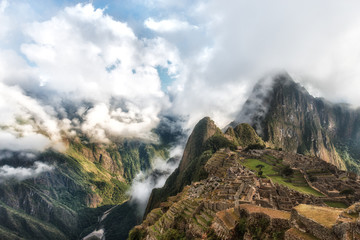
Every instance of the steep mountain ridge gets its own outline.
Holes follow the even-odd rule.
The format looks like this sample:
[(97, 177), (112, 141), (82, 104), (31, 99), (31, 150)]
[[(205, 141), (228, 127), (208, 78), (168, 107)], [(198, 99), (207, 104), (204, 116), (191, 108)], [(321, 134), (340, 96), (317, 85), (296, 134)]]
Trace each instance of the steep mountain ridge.
[(323, 99), (313, 97), (302, 87), (297, 83), (294, 82), (288, 74), (281, 74), (274, 77), (270, 89), (268, 83), (265, 90), (262, 81), (255, 86), (252, 94), (244, 105), (237, 118), (231, 125), (233, 126), (240, 122), (246, 122), (252, 125), (269, 146), (283, 149), (290, 152), (306, 154), (318, 157), (343, 169), (359, 172), (360, 155), (358, 148), (360, 140), (360, 109), (354, 109), (344, 104), (336, 104), (330, 103)]
[(106, 145), (85, 143), (77, 139), (69, 139), (65, 142), (67, 146), (67, 151), (63, 153), (47, 151), (38, 155), (33, 159), (14, 158), (12, 154), (2, 154), (9, 157), (1, 160), (1, 165), (26, 166), (36, 161), (45, 163), (53, 167), (52, 171), (42, 173), (36, 177), (21, 181), (9, 179), (0, 184), (0, 209), (1, 213), (0, 222), (0, 238), (5, 240), (7, 235), (11, 233), (16, 235), (16, 239), (77, 239), (83, 230), (97, 223), (98, 217), (111, 206), (121, 204), (129, 198), (127, 191), (132, 180), (140, 170), (146, 171), (150, 169), (154, 158), (158, 157), (164, 159), (168, 158), (168, 148), (159, 144), (147, 143), (131, 140)]
[(187, 142), (184, 151), (179, 167), (173, 172), (167, 180), (163, 188), (159, 189), (153, 189), (146, 210), (145, 214), (155, 207), (157, 207), (160, 202), (164, 201), (167, 197), (175, 194), (182, 190), (183, 187), (191, 182), (192, 180), (201, 178), (201, 174), (203, 174), (202, 168), (203, 162), (209, 158), (209, 152), (204, 151), (207, 140), (216, 134), (221, 135), (221, 131), (209, 117), (205, 117), (196, 125)]
[(181, 192), (184, 187), (194, 181), (198, 181), (207, 177), (208, 173), (205, 169), (205, 164), (215, 152), (222, 148), (226, 148), (227, 147), (233, 150), (237, 149), (237, 147), (244, 147), (257, 144), (261, 147), (265, 147), (263, 141), (249, 124), (240, 124), (233, 129), (231, 128), (225, 133), (222, 132), (208, 116), (198, 122), (190, 136), (186, 144), (185, 150), (179, 166), (170, 176), (163, 187), (159, 189), (153, 189), (146, 210), (145, 215), (158, 206), (169, 197)]

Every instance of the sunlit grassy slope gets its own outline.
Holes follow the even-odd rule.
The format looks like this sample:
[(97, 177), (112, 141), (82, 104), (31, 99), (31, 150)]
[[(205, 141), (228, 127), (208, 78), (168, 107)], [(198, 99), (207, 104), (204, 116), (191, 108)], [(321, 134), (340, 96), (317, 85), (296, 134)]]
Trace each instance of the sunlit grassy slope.
[(311, 194), (315, 196), (322, 196), (324, 195), (309, 186), (306, 182), (303, 176), (299, 171), (295, 171), (290, 177), (285, 177), (280, 174), (281, 169), (285, 167), (281, 160), (275, 158), (269, 155), (265, 155), (262, 159), (247, 159), (240, 162), (242, 164), (252, 170), (258, 172), (260, 169), (256, 166), (260, 165), (264, 166), (262, 169), (264, 177), (268, 177), (274, 182), (288, 187), (291, 189), (298, 191), (302, 193)]

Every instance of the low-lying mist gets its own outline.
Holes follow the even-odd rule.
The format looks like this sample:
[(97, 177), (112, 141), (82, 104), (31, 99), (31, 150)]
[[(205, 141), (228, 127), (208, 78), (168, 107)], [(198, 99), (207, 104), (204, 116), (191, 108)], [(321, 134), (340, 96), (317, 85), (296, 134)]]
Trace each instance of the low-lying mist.
[(32, 167), (13, 167), (8, 165), (4, 165), (0, 167), (0, 183), (10, 180), (22, 181), (27, 179), (34, 178), (41, 174), (41, 173), (50, 171), (54, 169), (54, 167), (45, 163), (37, 161), (35, 161)]
[(166, 159), (157, 158), (154, 160), (152, 169), (147, 172), (141, 172), (137, 175), (133, 181), (129, 194), (131, 195), (131, 202), (137, 203), (139, 213), (142, 215), (144, 214), (150, 195), (153, 189), (162, 187), (165, 183), (167, 179), (174, 170), (178, 167), (182, 153), (183, 147), (179, 145), (171, 149), (170, 154), (170, 158), (165, 160)]

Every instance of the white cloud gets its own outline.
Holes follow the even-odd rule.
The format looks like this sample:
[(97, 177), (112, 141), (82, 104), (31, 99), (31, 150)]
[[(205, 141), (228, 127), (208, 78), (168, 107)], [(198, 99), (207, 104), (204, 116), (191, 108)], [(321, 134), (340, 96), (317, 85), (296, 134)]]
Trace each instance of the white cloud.
[(0, 149), (19, 150), (27, 150), (31, 149), (40, 151), (52, 146), (57, 147), (61, 146), (57, 144), (61, 141), (60, 131), (61, 121), (50, 116), (36, 100), (24, 95), (20, 88), (16, 87), (10, 87), (0, 82), (0, 111), (1, 115), (0, 124), (0, 140), (1, 144)]
[(165, 32), (173, 32), (185, 30), (194, 29), (198, 29), (198, 27), (193, 25), (190, 25), (188, 22), (175, 19), (168, 19), (157, 21), (156, 22), (153, 18), (149, 18), (145, 20), (144, 25), (148, 28), (154, 31), (162, 33)]
[(23, 44), (21, 48), (26, 57), (37, 65), (37, 69), (43, 78), (46, 86), (59, 92), (63, 92), (72, 94), (76, 92), (76, 98), (88, 99), (98, 101), (104, 101), (114, 96), (135, 98), (142, 96), (162, 99), (164, 96), (160, 88), (160, 80), (155, 67), (159, 66), (168, 67), (168, 60), (175, 64), (179, 61), (176, 55), (176, 50), (164, 41), (160, 39), (138, 39), (126, 23), (119, 22), (104, 14), (102, 9), (95, 9), (91, 4), (83, 5), (79, 4), (74, 7), (69, 7), (48, 21), (30, 24), (27, 29), (27, 33), (35, 43)]
[(31, 178), (37, 177), (39, 175), (44, 172), (52, 171), (53, 170), (53, 166), (48, 165), (44, 163), (36, 161), (35, 163), (34, 161), (34, 166), (31, 168), (17, 167), (13, 167), (6, 165), (0, 167), (0, 183), (10, 179), (14, 180), (21, 181)]
[[(360, 50), (358, 42), (360, 41), (360, 16), (356, 10), (360, 5), (357, 1), (342, 2), (336, 1), (288, 1), (278, 0), (269, 2), (257, 1), (230, 1), (225, 3), (217, 1), (204, 1), (196, 8), (189, 6), (179, 11), (186, 16), (196, 20), (202, 34), (202, 45), (183, 57), (185, 69), (172, 87), (175, 98), (174, 110), (184, 114), (188, 113), (190, 117), (190, 126), (204, 115), (208, 115), (214, 118), (219, 125), (223, 126), (234, 118), (235, 114), (249, 95), (254, 84), (261, 78), (269, 74), (285, 70), (296, 76), (301, 83), (311, 87), (319, 95), (333, 101), (345, 101), (359, 107), (360, 97), (356, 90), (360, 88), (358, 79), (360, 75)], [(200, 38), (189, 33), (183, 38), (188, 42)], [(184, 43), (174, 41), (180, 49)]]
[[(22, 33), (23, 25), (41, 16), (37, 15), (30, 4), (34, 4), (28, 1), (24, 0), (0, 0), (0, 47), (16, 49), (20, 43), (24, 41), (24, 37)], [(47, 12), (51, 12), (50, 10)]]
[[(161, 83), (155, 66), (161, 66), (175, 72), (179, 61), (176, 50), (165, 41), (159, 38), (151, 39), (138, 39), (126, 23), (119, 22), (104, 14), (103, 10), (94, 8), (91, 4), (83, 5), (79, 4), (74, 7), (69, 7), (48, 21), (35, 23), (28, 26), (27, 33), (35, 43), (23, 44), (21, 49), (28, 59), (36, 63), (37, 69), (43, 80), (42, 84), (74, 101), (86, 100), (94, 103), (95, 107), (87, 112), (82, 129), (98, 139), (105, 139), (108, 133), (115, 135), (142, 137), (149, 135), (150, 130), (159, 122), (158, 115), (162, 108), (168, 105), (168, 99), (161, 90)], [(123, 102), (125, 106), (117, 107), (110, 104), (113, 99)]]
[(9, 4), (7, 0), (2, 0), (0, 3), (0, 13), (4, 13), (5, 9), (7, 8)]
[(148, 106), (144, 109), (130, 103), (126, 103), (126, 112), (120, 108), (110, 110), (106, 104), (101, 103), (97, 105), (89, 111), (85, 117), (85, 121), (82, 127), (83, 132), (87, 132), (89, 136), (98, 141), (108, 142), (109, 140), (106, 136), (121, 136), (129, 138), (134, 137), (145, 139), (156, 140), (156, 139), (150, 131), (153, 128), (155, 128), (159, 121), (157, 114), (161, 109), (156, 109), (156, 106)]
[[(27, 113), (29, 119), (33, 117), (42, 119), (42, 130), (53, 133), (62, 130), (68, 131), (72, 127), (80, 129), (97, 141), (106, 141), (111, 136), (132, 137), (152, 139), (151, 129), (155, 127), (159, 121), (158, 114), (164, 109), (170, 107), (168, 97), (162, 92), (160, 79), (156, 67), (160, 66), (167, 69), (170, 74), (177, 74), (180, 62), (177, 50), (162, 38), (139, 39), (125, 23), (117, 21), (105, 14), (102, 9), (96, 9), (90, 4), (79, 4), (73, 7), (68, 7), (47, 21), (28, 23), (25, 29), (25, 33), (31, 41), (21, 44), (21, 52), (36, 66), (30, 66), (17, 54), (13, 51), (0, 51), (0, 69), (3, 70), (0, 81), (8, 85), (19, 85), (19, 89), (10, 93), (23, 92), (15, 96), (24, 98), (13, 103), (19, 105), (24, 100), (39, 105), (37, 98), (41, 97), (40, 103), (48, 105), (43, 109), (38, 106), (36, 110)], [(84, 121), (80, 124), (77, 119), (66, 119), (68, 116), (66, 108), (61, 105), (63, 101), (72, 103), (75, 107), (83, 102), (90, 103), (90, 109), (81, 114)], [(5, 128), (2, 138), (10, 138), (9, 133), (19, 140), (19, 144), (26, 142), (25, 135), (17, 135), (9, 128)], [(44, 145), (46, 137), (53, 141), (53, 136), (40, 137), (43, 132), (31, 130), (35, 135), (31, 137), (39, 137), (39, 144)], [(25, 112), (17, 111), (11, 112), (13, 118), (16, 114), (22, 116)], [(59, 115), (66, 118), (55, 121)], [(24, 92), (31, 95), (25, 97)], [(8, 87), (4, 84), (4, 91)], [(7, 125), (15, 124), (14, 119), (12, 123)]]
[(0, 24), (0, 40), (3, 39), (9, 30), (9, 25), (8, 27), (9, 20), (8, 16), (5, 15), (5, 11), (8, 6), (8, 1), (4, 0), (2, 0), (0, 3), (0, 22), (3, 24)]
[(10, 133), (7, 131), (0, 131), (0, 135), (1, 149), (6, 149), (16, 151), (27, 150), (31, 150), (42, 151), (46, 148), (51, 146), (51, 143), (49, 139), (43, 135), (38, 133), (33, 132), (27, 133), (24, 135), (16, 136), (18, 135)]
[[(106, 14), (107, 10), (99, 9), (90, 4), (80, 4), (63, 9), (49, 18), (35, 18), (36, 22), (23, 18), (16, 24), (10, 24), (15, 17), (13, 1), (8, 1), (8, 7), (1, 7), (0, 19), (5, 21), (0, 27), (0, 39), (9, 40), (15, 31), (24, 34), (20, 49), (0, 50), (0, 81), (7, 86), (17, 86), (22, 93), (40, 105), (45, 105), (42, 109), (49, 121), (41, 121), (42, 128), (51, 129), (55, 126), (59, 129), (80, 129), (97, 140), (105, 140), (113, 135), (152, 138), (150, 131), (159, 121), (159, 116), (162, 111), (171, 109), (174, 113), (189, 116), (189, 128), (205, 115), (211, 116), (222, 127), (234, 118), (257, 80), (266, 75), (281, 70), (286, 70), (319, 95), (335, 101), (347, 101), (357, 106), (360, 101), (359, 88), (360, 62), (359, 31), (360, 16), (356, 10), (360, 4), (356, 1), (290, 1), (276, 0), (271, 2), (255, 1), (230, 1), (225, 4), (218, 1), (187, 1), (137, 0), (135, 4), (144, 6), (141, 17), (128, 20), (140, 22), (130, 26), (142, 26), (133, 30), (125, 21), (121, 22)], [(174, 78), (167, 95), (161, 90), (161, 82), (156, 66), (166, 69)], [(85, 121), (74, 118), (69, 114), (64, 102), (74, 108), (82, 107), (83, 111), (77, 111)], [(22, 9), (29, 9), (29, 5), (23, 4)], [(42, 122), (55, 122), (51, 126)], [(42, 133), (30, 130), (38, 135)], [(30, 11), (31, 16), (37, 15)]]
[[(162, 188), (170, 174), (176, 169), (178, 165), (178, 161), (170, 161), (158, 158), (154, 160), (152, 165), (152, 169), (147, 172), (142, 172), (138, 173), (134, 180), (133, 180), (129, 194), (131, 195), (131, 201), (138, 203), (138, 209), (142, 215), (145, 212), (146, 206), (151, 193), (153, 188)], [(179, 161), (183, 151), (183, 147), (177, 146), (170, 150), (170, 158), (177, 158)]]
[(0, 69), (1, 73), (0, 78), (0, 82), (4, 83), (7, 85), (20, 85), (24, 88), (30, 88), (37, 85), (38, 81), (36, 81), (37, 75), (36, 71), (29, 66), (24, 59), (17, 54), (14, 50), (4, 49), (0, 49)]

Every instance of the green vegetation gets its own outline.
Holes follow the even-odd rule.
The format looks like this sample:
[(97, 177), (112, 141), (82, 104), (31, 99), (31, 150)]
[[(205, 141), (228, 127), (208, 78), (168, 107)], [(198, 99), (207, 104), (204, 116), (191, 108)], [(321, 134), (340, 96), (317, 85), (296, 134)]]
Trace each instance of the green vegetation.
[(337, 143), (335, 144), (336, 150), (339, 155), (344, 162), (347, 169), (347, 171), (352, 171), (358, 174), (360, 174), (360, 153), (358, 153), (358, 149), (360, 149), (353, 146), (355, 146), (360, 147), (350, 141), (346, 141), (343, 143)]
[(258, 170), (260, 170), (265, 167), (264, 165), (260, 164), (255, 167), (260, 169)]
[[(256, 132), (250, 125), (246, 123), (244, 123), (237, 125), (234, 129), (234, 133), (237, 141), (240, 146), (245, 147), (249, 146), (253, 146), (260, 147), (258, 146), (264, 147), (260, 149), (266, 148), (265, 147), (265, 144), (261, 138), (260, 138)], [(255, 148), (258, 149), (260, 148)]]
[(163, 234), (159, 237), (159, 240), (186, 240), (187, 238), (185, 236), (184, 232), (174, 229), (170, 228)]
[(273, 181), (273, 182), (289, 187), (289, 188), (297, 191), (302, 193), (309, 194), (316, 196), (322, 196), (324, 195), (314, 189), (307, 185), (308, 186), (297, 186), (294, 184), (290, 182), (287, 182), (283, 177), (279, 176), (273, 176), (275, 177), (270, 177)]
[(66, 163), (71, 165), (70, 169), (66, 168), (63, 172), (69, 172), (76, 181), (78, 185), (93, 186), (92, 190), (85, 186), (86, 191), (91, 194), (95, 193), (99, 195), (102, 199), (101, 205), (119, 204), (127, 200), (128, 196), (125, 194), (128, 189), (128, 184), (120, 181), (118, 179), (114, 178), (112, 173), (107, 170), (98, 162), (92, 162), (87, 159), (82, 152), (86, 147), (81, 145), (78, 143), (68, 149), (68, 155)]
[(281, 174), (287, 177), (292, 176), (294, 174), (294, 170), (288, 165), (285, 165), (281, 171)]
[[(122, 223), (121, 226), (114, 226), (115, 232), (124, 239), (131, 228), (140, 222), (141, 216), (134, 214), (135, 210), (130, 204), (121, 204), (128, 199), (127, 193), (129, 184), (140, 170), (147, 170), (150, 166), (153, 159), (157, 157), (166, 158), (169, 154), (165, 146), (135, 141), (126, 141), (106, 146), (87, 142), (88, 138), (82, 140), (69, 140), (69, 145), (65, 154), (52, 151), (47, 151), (37, 156), (37, 160), (52, 165), (54, 169), (35, 180), (31, 179), (0, 186), (1, 198), (6, 198), (9, 206), (4, 203), (0, 204), (0, 239), (10, 239), (3, 236), (6, 231), (9, 236), (17, 235), (13, 239), (76, 239), (80, 236), (84, 237), (89, 233), (94, 230), (98, 223), (98, 217), (111, 207), (120, 204), (125, 206), (117, 210), (129, 215), (123, 220), (116, 220)], [(24, 212), (13, 209), (11, 201), (16, 202), (20, 196)], [(107, 239), (118, 239), (118, 236), (112, 237), (107, 235)], [(112, 223), (107, 223), (111, 229)]]
[(215, 134), (215, 135), (211, 137), (206, 141), (204, 149), (205, 151), (207, 150), (211, 150), (213, 154), (214, 153), (219, 150), (223, 148), (229, 148), (232, 150), (236, 150), (236, 145), (221, 134)]
[(346, 195), (344, 196), (352, 195), (356, 192), (355, 191), (354, 189), (345, 189), (341, 191), (340, 194), (341, 195)]
[(159, 157), (165, 159), (169, 157), (169, 153), (166, 146), (159, 146), (152, 144), (147, 144), (136, 141), (126, 141), (117, 149), (120, 154), (124, 172), (124, 177), (129, 183), (133, 179), (140, 170), (144, 171), (151, 168), (152, 161), (155, 157)]
[(205, 164), (209, 160), (212, 155), (212, 150), (207, 150), (202, 153), (199, 157), (197, 157), (190, 162), (186, 169), (180, 172), (179, 167), (170, 175), (165, 184), (163, 188), (158, 189), (154, 188), (152, 194), (150, 200), (151, 203), (147, 206), (151, 206), (151, 209), (146, 209), (146, 213), (154, 208), (159, 204), (164, 201), (170, 196), (176, 195), (179, 192), (187, 185), (191, 184), (192, 181), (199, 181), (208, 177), (208, 173), (204, 169)]
[(8, 229), (1, 226), (0, 227), (0, 239), (3, 240), (13, 240), (15, 239), (20, 240), (24, 240), (26, 239), (22, 237), (15, 231), (11, 231)]
[(285, 231), (276, 231), (272, 232), (272, 239), (275, 240), (280, 240), (284, 239), (285, 233)]
[(131, 230), (129, 234), (128, 240), (140, 240), (144, 238), (146, 233), (147, 232), (143, 229), (135, 228)]
[(263, 165), (264, 167), (262, 168), (263, 174), (265, 174), (267, 176), (272, 175), (276, 175), (277, 173), (278, 172), (274, 171), (272, 166), (268, 164), (263, 161), (256, 159), (247, 159), (243, 162), (240, 163), (252, 170), (258, 171), (257, 170), (257, 166), (259, 165)]
[(0, 236), (6, 232), (10, 235), (19, 235), (25, 239), (60, 239), (69, 239), (61, 231), (51, 224), (47, 223), (49, 222), (42, 221), (23, 212), (9, 207), (0, 201), (0, 222), (6, 222), (5, 227), (0, 227)]
[(128, 185), (114, 178), (109, 181), (110, 182), (104, 181), (94, 181), (90, 180), (90, 182), (94, 184), (96, 188), (95, 192), (99, 194), (102, 198), (103, 200), (102, 205), (118, 203), (121, 203), (128, 199), (127, 198), (126, 193), (129, 187)]
[[(289, 175), (290, 176), (283, 175), (284, 170), (289, 168), (285, 165), (280, 162), (282, 161), (270, 156), (264, 156), (263, 159), (247, 159), (243, 162), (239, 162), (250, 169), (258, 172), (262, 170), (262, 176), (270, 178), (273, 182), (289, 187), (289, 188), (303, 193), (310, 194), (317, 196), (323, 196), (323, 195), (309, 186), (306, 182), (302, 174), (297, 171), (293, 171), (293, 174)], [(260, 169), (256, 166), (260, 165), (265, 166)], [(284, 172), (290, 172), (288, 169)]]
[(187, 145), (192, 146), (191, 154), (192, 156), (190, 157), (197, 157), (201, 155), (204, 150), (204, 146), (206, 145), (204, 141), (210, 137), (212, 136), (208, 136), (210, 132), (210, 130), (214, 130), (217, 132), (212, 135), (218, 134), (222, 134), (221, 130), (215, 126), (214, 122), (209, 118), (205, 117), (196, 125), (193, 131), (188, 140)]
[(135, 202), (131, 203), (128, 201), (120, 205), (115, 206), (109, 214), (102, 223), (105, 227), (106, 230), (105, 237), (108, 240), (127, 239), (130, 231), (136, 225), (141, 223), (142, 219), (142, 213), (140, 213), (138, 206)]
[(258, 172), (258, 176), (262, 177), (263, 173), (262, 168), (266, 167), (265, 166), (261, 164), (260, 164), (255, 167), (259, 169)]
[(331, 207), (338, 208), (344, 208), (344, 209), (348, 207), (348, 205), (342, 202), (326, 201), (324, 201), (325, 204)]
[(258, 143), (254, 143), (256, 144), (251, 144), (247, 146), (245, 150), (247, 151), (252, 150), (258, 150), (265, 149), (265, 145)]
[(246, 232), (247, 228), (247, 219), (245, 218), (241, 218), (235, 227), (234, 231), (235, 233), (234, 235), (236, 239), (243, 239), (244, 236)]
[(256, 222), (249, 222), (247, 225), (249, 231), (252, 236), (252, 239), (257, 240), (263, 240), (264, 238), (264, 236), (263, 236), (266, 230), (270, 223), (270, 219), (267, 217), (263, 216), (259, 216)]
[(198, 181), (207, 177), (207, 174), (204, 169), (204, 165), (211, 156), (213, 150), (223, 145), (224, 142), (229, 143), (222, 138), (212, 138), (212, 136), (218, 136), (222, 134), (220, 129), (216, 127), (212, 120), (206, 116), (197, 124), (189, 138), (184, 151), (184, 156), (180, 165), (168, 178), (163, 188), (159, 189), (154, 189), (149, 200), (148, 207), (146, 210), (145, 215), (155, 208), (158, 207), (161, 202), (165, 201), (170, 196), (175, 195), (182, 190), (184, 186), (191, 184), (192, 181)]
[[(209, 228), (207, 234), (207, 240), (221, 240), (221, 238), (217, 236), (214, 230), (212, 229), (214, 228)], [(243, 238), (238, 238), (241, 239)]]
[[(108, 146), (106, 148), (92, 144), (83, 144), (78, 141), (71, 142), (64, 161), (67, 166), (65, 166), (63, 173), (71, 172), (68, 174), (80, 185), (85, 186), (86, 191), (92, 194), (95, 193), (101, 197), (102, 201), (101, 205), (108, 205), (119, 204), (127, 200), (128, 197), (126, 193), (132, 180), (140, 170), (146, 171), (147, 169), (151, 168), (152, 160), (157, 157), (165, 159), (169, 156), (169, 152), (165, 146), (144, 143), (137, 141), (126, 141)], [(105, 163), (105, 154), (108, 159)], [(110, 163), (112, 166), (108, 167)], [(110, 171), (106, 169), (113, 169)], [(126, 180), (125, 182), (122, 177)]]
[[(109, 146), (105, 149), (98, 149), (98, 147), (90, 144), (86, 146), (78, 143), (76, 147), (70, 149), (71, 157), (72, 169), (75, 169), (77, 175), (82, 175), (77, 178), (82, 186), (92, 186), (87, 188), (89, 193), (98, 195), (101, 199), (100, 206), (107, 205), (102, 208), (97, 208), (94, 210), (84, 208), (86, 214), (81, 214), (79, 220), (81, 223), (81, 229), (85, 229), (82, 234), (83, 237), (94, 229), (97, 223), (97, 217), (102, 215), (104, 208), (108, 208), (114, 205), (122, 204), (114, 208), (104, 221), (103, 224), (110, 231), (106, 233), (106, 239), (126, 239), (131, 228), (140, 223), (142, 218), (141, 214), (137, 212), (136, 205), (125, 202), (128, 198), (127, 192), (129, 187), (129, 184), (140, 170), (145, 171), (150, 168), (154, 158), (159, 157), (164, 159), (168, 157), (169, 153), (165, 146), (144, 143), (136, 141), (125, 141), (116, 145)], [(89, 151), (89, 147), (94, 154), (94, 158), (93, 162), (89, 159), (85, 158), (83, 152)], [(107, 170), (109, 161), (105, 162), (104, 154), (111, 159), (110, 163), (113, 164), (112, 171)], [(100, 156), (95, 159), (95, 155)], [(125, 181), (121, 179), (124, 177)]]

